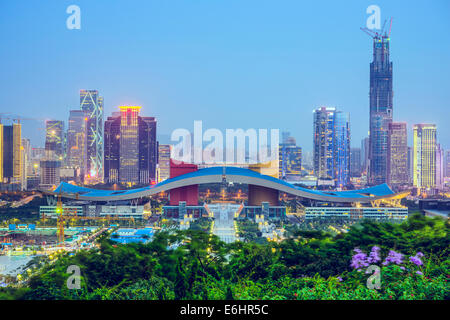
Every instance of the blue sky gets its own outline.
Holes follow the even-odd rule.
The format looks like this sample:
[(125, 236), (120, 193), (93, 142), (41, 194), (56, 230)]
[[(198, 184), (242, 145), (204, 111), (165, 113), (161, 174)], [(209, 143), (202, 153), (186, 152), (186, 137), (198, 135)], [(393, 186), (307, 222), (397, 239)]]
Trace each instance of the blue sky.
[[(203, 128), (276, 128), (290, 132), (305, 150), (312, 150), (312, 109), (322, 105), (333, 106), (350, 113), (353, 146), (358, 146), (368, 130), (369, 108), (369, 64), (371, 60), (371, 39), (359, 29), (367, 20), (366, 8), (373, 3), (381, 8), (381, 19), (394, 18), (391, 37), (391, 56), (394, 66), (394, 117), (396, 121), (407, 121), (410, 133), (413, 123), (425, 122), (436, 123), (438, 127), (438, 138), (445, 148), (450, 148), (450, 79), (450, 1), (343, 1), (207, 0), (133, 1), (111, 0), (67, 1), (44, 0), (38, 1), (0, 0), (0, 37), (2, 41), (0, 53), (0, 113), (10, 112), (27, 118), (67, 120), (70, 109), (78, 109), (80, 89), (98, 89), (105, 99), (105, 118), (120, 105), (142, 105), (141, 115), (158, 117), (158, 133), (169, 134), (176, 128), (193, 129), (193, 120), (203, 120)], [(24, 120), (23, 136), (31, 139), (34, 146), (44, 145), (43, 121)], [(67, 30), (66, 25), (66, 8), (73, 3), (81, 8), (81, 30)]]

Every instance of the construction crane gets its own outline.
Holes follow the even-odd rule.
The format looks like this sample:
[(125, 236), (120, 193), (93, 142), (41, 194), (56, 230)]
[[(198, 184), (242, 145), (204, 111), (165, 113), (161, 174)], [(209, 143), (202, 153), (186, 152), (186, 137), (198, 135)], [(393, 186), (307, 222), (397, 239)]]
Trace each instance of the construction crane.
[[(62, 202), (62, 195), (60, 191), (57, 196), (56, 214), (58, 214), (57, 221), (57, 232), (58, 242), (59, 246), (63, 246), (65, 238), (64, 231), (64, 227), (65, 221), (70, 219), (81, 220), (105, 220), (109, 221), (118, 220), (127, 220), (134, 224), (134, 218), (132, 217), (129, 218), (125, 217), (113, 217), (109, 216), (103, 217), (99, 217), (79, 216), (75, 214), (67, 215), (63, 215), (64, 212)], [(45, 221), (45, 214), (43, 218)]]
[(392, 25), (393, 18), (391, 16), (390, 21), (389, 30), (388, 32), (384, 30), (387, 21), (385, 20), (383, 24), (383, 26), (380, 30), (380, 32), (377, 32), (367, 28), (368, 27), (363, 28), (361, 27), (360, 29), (367, 34), (372, 38), (379, 39), (377, 38), (390, 39), (390, 37)]

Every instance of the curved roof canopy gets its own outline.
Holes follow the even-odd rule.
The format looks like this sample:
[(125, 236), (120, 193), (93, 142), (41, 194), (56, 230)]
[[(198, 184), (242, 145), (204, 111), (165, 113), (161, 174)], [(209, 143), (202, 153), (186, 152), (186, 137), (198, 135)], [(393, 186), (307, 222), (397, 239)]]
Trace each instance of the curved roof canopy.
[(127, 200), (150, 196), (176, 188), (193, 185), (212, 183), (221, 183), (224, 177), (227, 182), (241, 183), (255, 185), (275, 189), (279, 191), (301, 197), (320, 201), (339, 202), (358, 202), (365, 203), (376, 200), (395, 197), (397, 195), (385, 184), (358, 190), (344, 191), (325, 191), (313, 190), (296, 186), (285, 181), (258, 173), (252, 170), (234, 167), (213, 167), (198, 170), (166, 180), (155, 185), (148, 186), (141, 188), (126, 190), (101, 190), (82, 187), (63, 182), (50, 194), (61, 194), (63, 197), (82, 200), (101, 201), (106, 201)]

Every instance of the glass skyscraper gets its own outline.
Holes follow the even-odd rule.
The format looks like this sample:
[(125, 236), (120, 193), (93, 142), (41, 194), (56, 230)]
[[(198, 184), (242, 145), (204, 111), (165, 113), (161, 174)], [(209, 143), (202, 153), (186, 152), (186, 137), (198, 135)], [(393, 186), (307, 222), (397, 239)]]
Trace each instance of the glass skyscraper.
[(404, 122), (393, 122), (389, 123), (388, 146), (388, 184), (392, 186), (396, 186), (408, 183), (409, 179), (408, 162), (407, 130), (407, 124)]
[(158, 152), (156, 138), (156, 121), (154, 117), (143, 117), (139, 116), (140, 107), (134, 106), (120, 106), (120, 113), (116, 112), (105, 121), (105, 127), (104, 140), (105, 144), (104, 157), (105, 183), (118, 183), (147, 184), (155, 180), (156, 176), (156, 168)]
[(420, 189), (434, 189), (436, 186), (436, 125), (432, 124), (415, 124), (413, 127), (413, 182), (414, 186)]
[(86, 136), (87, 160), (86, 171), (86, 177), (85, 182), (90, 183), (98, 183), (103, 181), (103, 161), (104, 157), (103, 154), (104, 150), (103, 141), (103, 97), (100, 96), (97, 90), (80, 90), (80, 109), (87, 113)]
[(84, 178), (87, 161), (86, 133), (86, 128), (88, 120), (87, 114), (81, 110), (70, 110), (69, 121), (67, 135), (67, 165), (72, 168), (76, 169), (76, 176), (82, 179)]
[(373, 38), (373, 60), (370, 65), (370, 115), (369, 124), (370, 128), (369, 137), (369, 164), (368, 181), (370, 185), (375, 185), (387, 182), (388, 146), (388, 128), (393, 116), (393, 86), (392, 81), (393, 67), (390, 58), (389, 48), (390, 40), (388, 36), (384, 35), (378, 35)]
[(349, 183), (350, 171), (350, 126), (348, 113), (337, 111), (336, 108), (322, 107), (314, 110), (314, 133), (313, 142), (314, 164), (314, 173), (319, 179), (334, 180), (337, 187), (345, 186)]

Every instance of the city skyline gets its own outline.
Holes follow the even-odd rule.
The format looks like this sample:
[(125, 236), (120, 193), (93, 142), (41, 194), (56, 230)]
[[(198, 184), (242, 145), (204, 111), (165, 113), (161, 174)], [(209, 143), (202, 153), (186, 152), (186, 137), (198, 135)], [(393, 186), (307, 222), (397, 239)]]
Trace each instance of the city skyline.
[[(371, 39), (358, 29), (367, 20), (366, 3), (350, 3), (346, 9), (328, 2), (323, 17), (329, 17), (328, 12), (335, 11), (338, 19), (331, 21), (323, 18), (320, 25), (305, 31), (310, 18), (305, 14), (310, 8), (287, 2), (285, 7), (275, 9), (277, 23), (271, 31), (260, 19), (270, 17), (268, 6), (260, 5), (246, 23), (253, 21), (255, 26), (243, 28), (247, 43), (234, 27), (226, 30), (214, 25), (206, 38), (202, 27), (212, 18), (204, 17), (198, 23), (185, 18), (189, 31), (170, 29), (169, 40), (159, 38), (156, 27), (169, 28), (163, 19), (168, 13), (165, 8), (142, 3), (142, 8), (150, 8), (150, 17), (155, 18), (156, 12), (161, 14), (161, 19), (115, 24), (106, 21), (116, 21), (118, 9), (138, 15), (135, 8), (122, 8), (120, 4), (104, 5), (100, 2), (93, 4), (81, 1), (82, 30), (66, 30), (65, 25), (65, 4), (45, 3), (34, 12), (43, 17), (39, 24), (42, 30), (30, 44), (20, 44), (14, 41), (22, 36), (27, 39), (36, 32), (25, 27), (28, 15), (22, 2), (3, 4), (3, 13), (13, 13), (17, 21), (13, 22), (7, 17), (0, 22), (4, 27), (21, 22), (14, 40), (9, 34), (4, 35), (6, 46), (11, 49), (0, 53), (3, 61), (9, 61), (1, 80), (5, 88), (0, 95), (6, 105), (19, 105), (14, 110), (2, 109), (2, 113), (11, 112), (27, 118), (67, 119), (67, 111), (77, 109), (77, 91), (83, 88), (96, 88), (105, 98), (105, 114), (110, 114), (118, 105), (141, 105), (143, 114), (156, 117), (160, 123), (159, 133), (170, 136), (171, 131), (201, 118), (209, 127), (234, 128), (272, 127), (291, 132), (304, 151), (312, 151), (311, 111), (320, 106), (337, 106), (346, 110), (350, 115), (353, 148), (367, 135), (369, 124), (368, 118), (369, 66), (371, 59)], [(445, 124), (445, 107), (449, 100), (448, 81), (443, 76), (450, 67), (445, 57), (450, 48), (445, 41), (433, 41), (439, 44), (439, 53), (426, 43), (449, 36), (443, 33), (449, 21), (440, 16), (449, 5), (443, 1), (430, 4), (433, 10), (424, 8), (424, 3), (419, 3), (413, 8), (403, 4), (395, 5), (380, 1), (382, 20), (394, 17), (391, 39), (391, 59), (395, 65), (394, 89), (395, 121), (407, 122), (408, 141), (412, 141), (412, 125), (418, 123), (436, 123), (438, 130), (438, 140), (445, 150), (450, 144), (450, 129)], [(32, 146), (42, 146), (44, 138), (32, 133), (41, 126), (37, 121), (23, 120), (23, 137), (30, 138)], [(91, 57), (80, 43), (93, 44), (91, 30), (100, 35), (94, 47), (115, 48), (104, 62), (99, 53), (93, 53)], [(249, 4), (239, 6), (232, 2), (225, 10), (226, 16), (237, 18), (238, 25), (242, 24), (243, 15), (250, 12)], [(36, 82), (44, 65), (62, 72), (45, 74), (41, 84)], [(62, 50), (43, 56), (47, 51), (46, 40), (51, 47), (55, 41), (62, 44)], [(430, 16), (426, 26), (410, 25), (418, 15)], [(217, 4), (198, 4), (213, 11), (212, 17), (216, 17), (222, 7)], [(30, 60), (18, 67), (15, 54), (18, 50)], [(115, 35), (127, 45), (121, 46), (107, 34), (122, 30)], [(287, 8), (296, 9), (303, 19), (295, 20)], [(134, 39), (125, 38), (127, 31), (139, 31)], [(128, 81), (110, 81), (115, 75)], [(27, 90), (30, 94), (20, 95), (16, 90)], [(171, 120), (172, 110), (181, 116)], [(325, 48), (334, 47), (332, 57)], [(345, 81), (335, 82), (338, 76), (345, 77)], [(243, 10), (239, 15), (233, 11), (237, 7)], [(284, 23), (279, 22), (284, 15), (289, 19)], [(24, 50), (32, 44), (36, 51)], [(336, 41), (337, 33), (345, 36)], [(191, 47), (186, 43), (190, 40), (195, 40)], [(265, 40), (271, 46), (261, 47)], [(214, 38), (217, 31), (222, 41)], [(423, 113), (432, 107), (433, 113)], [(411, 40), (421, 38), (420, 44)], [(174, 15), (179, 16), (182, 12), (174, 11)], [(433, 32), (423, 36), (432, 27)], [(232, 117), (239, 111), (241, 117)], [(228, 90), (222, 89), (225, 81)], [(337, 28), (329, 30), (334, 23)]]

